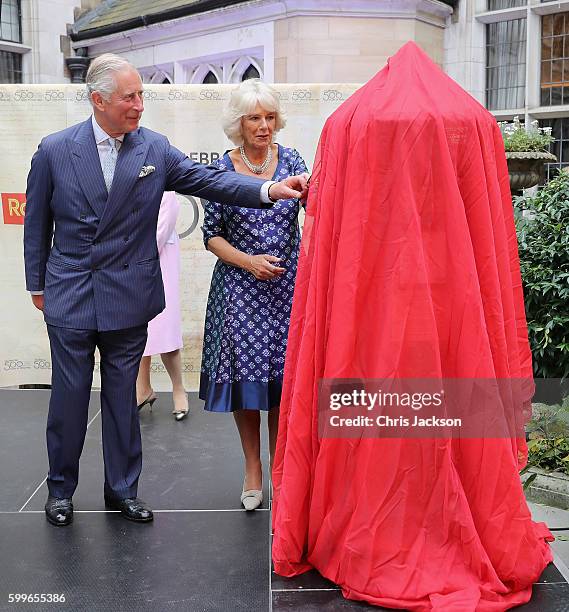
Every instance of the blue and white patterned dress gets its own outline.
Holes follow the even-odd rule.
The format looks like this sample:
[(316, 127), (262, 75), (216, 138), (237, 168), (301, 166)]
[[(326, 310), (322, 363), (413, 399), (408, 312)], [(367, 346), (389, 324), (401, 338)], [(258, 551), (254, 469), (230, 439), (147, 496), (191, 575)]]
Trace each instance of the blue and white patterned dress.
[[(268, 254), (283, 259), (278, 265), (287, 269), (282, 275), (266, 281), (258, 280), (248, 271), (217, 261), (213, 272), (206, 314), (199, 397), (205, 401), (205, 410), (217, 412), (228, 412), (242, 408), (266, 410), (279, 405), (282, 386), (288, 329), (296, 275), (300, 237), (298, 221), (298, 200), (278, 200), (270, 209), (254, 209), (223, 205), (213, 202), (206, 203), (203, 230), (205, 246), (212, 237), (221, 236), (240, 251), (253, 255)], [(278, 161), (273, 180), (280, 180), (306, 171), (306, 166), (298, 151), (278, 145)], [(227, 153), (214, 164), (219, 168), (235, 171), (232, 161)]]

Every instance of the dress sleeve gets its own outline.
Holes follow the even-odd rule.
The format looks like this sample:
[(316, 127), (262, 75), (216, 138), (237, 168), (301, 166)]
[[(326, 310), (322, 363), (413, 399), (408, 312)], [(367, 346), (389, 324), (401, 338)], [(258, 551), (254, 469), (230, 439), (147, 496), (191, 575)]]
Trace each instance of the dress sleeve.
[(290, 171), (291, 176), (295, 176), (303, 173), (308, 172), (308, 170), (305, 162), (299, 153), (296, 149), (291, 149), (290, 160), (290, 165), (291, 173)]
[(174, 192), (165, 192), (163, 195), (159, 212), (157, 228), (157, 245), (159, 253), (170, 238), (175, 229), (175, 228), (180, 206)]
[(219, 236), (226, 238), (225, 225), (223, 219), (223, 207), (221, 204), (211, 201), (206, 201), (204, 204), (204, 222), (202, 228), (204, 244), (207, 250), (208, 243), (210, 239)]
[[(226, 230), (223, 218), (223, 205), (213, 201), (202, 200), (204, 209), (204, 222), (202, 227), (203, 239), (205, 247), (207, 250), (209, 240), (214, 237), (220, 236), (226, 238)], [(219, 169), (221, 167), (217, 161), (210, 165)], [(225, 169), (225, 165), (223, 165), (220, 169)]]

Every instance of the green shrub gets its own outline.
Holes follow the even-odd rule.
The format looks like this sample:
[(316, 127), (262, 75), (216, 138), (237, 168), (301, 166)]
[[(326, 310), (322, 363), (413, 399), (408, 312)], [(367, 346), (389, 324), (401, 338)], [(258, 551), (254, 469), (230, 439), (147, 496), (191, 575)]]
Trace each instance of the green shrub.
[(548, 378), (565, 378), (569, 376), (569, 174), (562, 172), (534, 196), (515, 198), (516, 216), (521, 272), (523, 281), (529, 337), (534, 359), (534, 376)]
[[(532, 409), (533, 416), (526, 429), (529, 438), (528, 443), (528, 464), (521, 473), (525, 473), (530, 467), (537, 467), (547, 470), (559, 472), (569, 475), (569, 395), (561, 404), (552, 406), (544, 404), (533, 404)], [(524, 484), (524, 488), (528, 487), (536, 476), (530, 476)]]
[(538, 467), (547, 470), (563, 473), (569, 476), (569, 439), (565, 437), (560, 437), (556, 438), (541, 438), (533, 439), (528, 441), (528, 467)]

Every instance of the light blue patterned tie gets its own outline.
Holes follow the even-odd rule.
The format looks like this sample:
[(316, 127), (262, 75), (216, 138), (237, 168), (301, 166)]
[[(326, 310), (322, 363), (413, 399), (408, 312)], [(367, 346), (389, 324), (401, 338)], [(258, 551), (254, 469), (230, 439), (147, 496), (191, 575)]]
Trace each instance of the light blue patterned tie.
[(116, 146), (116, 139), (109, 137), (110, 148), (104, 159), (102, 170), (108, 193), (110, 191), (113, 180), (116, 164), (118, 152)]

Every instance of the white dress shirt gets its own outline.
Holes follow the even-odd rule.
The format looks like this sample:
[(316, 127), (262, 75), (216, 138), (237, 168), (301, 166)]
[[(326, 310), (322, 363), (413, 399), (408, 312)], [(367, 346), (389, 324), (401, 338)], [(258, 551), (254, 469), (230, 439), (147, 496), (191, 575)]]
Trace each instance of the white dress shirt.
[[(109, 140), (110, 136), (100, 127), (95, 118), (92, 114), (92, 124), (101, 166), (103, 168), (103, 161), (109, 153), (111, 146)], [(115, 146), (118, 154), (125, 135), (121, 134), (115, 138)]]

